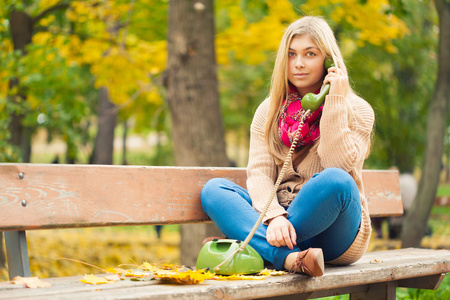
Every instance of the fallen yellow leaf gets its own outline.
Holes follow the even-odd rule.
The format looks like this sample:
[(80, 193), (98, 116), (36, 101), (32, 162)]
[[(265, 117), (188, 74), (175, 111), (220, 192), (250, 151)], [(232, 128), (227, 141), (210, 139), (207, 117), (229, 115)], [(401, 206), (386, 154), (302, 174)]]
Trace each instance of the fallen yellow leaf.
[(287, 271), (283, 271), (271, 270), (267, 268), (254, 275), (235, 274), (231, 275), (214, 275), (213, 279), (218, 280), (261, 280), (266, 278), (270, 276), (278, 276), (287, 274)]
[(159, 270), (155, 272), (154, 277), (171, 283), (184, 284), (195, 284), (200, 283), (207, 279), (212, 279), (213, 275), (209, 272), (205, 272), (202, 270), (194, 271), (190, 270), (182, 272), (177, 272), (165, 270)]
[(80, 279), (80, 281), (88, 284), (100, 284), (113, 283), (116, 281), (110, 281), (106, 279), (103, 277), (99, 277), (92, 274), (90, 275), (85, 275), (83, 279)]
[(127, 277), (134, 277), (141, 278), (145, 277), (150, 276), (153, 274), (150, 272), (144, 272), (143, 270), (137, 269), (130, 269), (132, 270), (127, 270), (125, 274), (122, 275), (125, 275)]
[(127, 270), (120, 268), (107, 268), (106, 271), (108, 271), (108, 272), (113, 274), (124, 275), (126, 274), (128, 270)]
[(259, 272), (258, 275), (275, 276), (279, 276), (284, 275), (289, 273), (285, 271), (283, 271), (271, 270), (266, 268), (265, 269)]
[(234, 274), (232, 275), (227, 276), (223, 275), (215, 275), (213, 278), (213, 279), (218, 280), (261, 280), (266, 278), (270, 276), (262, 275), (248, 275), (238, 274)]
[(147, 263), (149, 262), (145, 262), (138, 268), (142, 268), (144, 271), (148, 271), (153, 272), (157, 270), (158, 269), (155, 264)]

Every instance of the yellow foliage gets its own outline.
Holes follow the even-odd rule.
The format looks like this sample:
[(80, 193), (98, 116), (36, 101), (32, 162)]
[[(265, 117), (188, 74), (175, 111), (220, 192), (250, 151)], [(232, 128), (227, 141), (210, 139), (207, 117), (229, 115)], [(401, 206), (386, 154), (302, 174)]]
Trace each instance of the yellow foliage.
[(49, 44), (52, 39), (53, 39), (53, 35), (49, 32), (39, 32), (35, 34), (34, 34), (32, 39), (32, 43), (38, 45), (44, 45)]
[(39, 24), (40, 25), (45, 27), (49, 25), (55, 18), (55, 16), (53, 15), (49, 15), (48, 17), (40, 19)]
[(41, 10), (41, 11), (49, 8), (57, 4), (61, 0), (41, 0), (39, 3), (39, 10)]
[(104, 42), (100, 41), (101, 40), (90, 38), (92, 39), (88, 39), (82, 43), (78, 40), (74, 40), (74, 43), (79, 44), (80, 46), (79, 58), (81, 63), (89, 64), (93, 64), (98, 63), (98, 62), (102, 57), (104, 52), (108, 49), (109, 45)]
[(390, 7), (388, 0), (368, 0), (364, 5), (361, 1), (355, 0), (309, 0), (301, 7), (305, 11), (323, 13), (322, 7), (332, 7), (334, 8), (330, 15), (331, 19), (337, 23), (345, 22), (351, 25), (359, 31), (356, 42), (358, 47), (362, 47), (366, 42), (378, 46), (384, 46), (387, 52), (393, 53), (397, 51), (392, 44), (392, 40), (401, 38), (405, 35), (410, 33), (405, 23), (396, 16), (391, 14), (386, 14), (386, 10)]
[[(4, 79), (7, 75), (7, 72), (3, 71), (0, 71), (0, 97), (3, 98), (7, 96), (9, 88), (9, 80), (4, 80), (3, 77)], [(0, 109), (4, 109), (4, 106), (0, 106)]]
[[(27, 100), (29, 104), (30, 108), (34, 110), (35, 109), (41, 104), (41, 100), (36, 97), (37, 96), (33, 94), (29, 94), (27, 98)], [(26, 80), (27, 78), (27, 76), (26, 76), (22, 79)]]
[[(103, 56), (99, 52), (92, 51), (90, 56), (88, 56), (91, 66), (91, 72), (96, 78), (95, 87), (107, 87), (113, 102), (119, 105), (127, 105), (138, 96), (142, 95), (146, 101), (159, 104), (163, 101), (158, 91), (151, 82), (151, 75), (160, 73), (164, 69), (165, 55), (165, 43), (157, 42), (155, 44), (143, 43), (139, 43), (139, 47), (130, 51), (126, 51), (116, 46), (109, 48)], [(87, 63), (87, 59), (83, 62)]]
[(237, 59), (255, 65), (260, 63), (267, 59), (267, 52), (275, 52), (278, 48), (279, 43), (287, 24), (292, 22), (298, 18), (291, 3), (286, 0), (277, 1), (273, 0), (269, 0), (267, 3), (269, 7), (268, 15), (257, 22), (248, 24), (237, 3), (229, 8), (230, 27), (222, 32), (218, 33), (216, 38), (217, 56), (217, 60), (219, 64), (230, 64), (229, 56), (232, 52)]
[(117, 31), (112, 32), (107, 28), (112, 26), (113, 22), (127, 14), (131, 7), (128, 3), (90, 1), (72, 1), (70, 9), (66, 13), (68, 18), (79, 23), (89, 20), (89, 30), (91, 37), (83, 41), (72, 35), (67, 43), (60, 48), (60, 53), (72, 63), (90, 65), (91, 72), (95, 77), (95, 84), (97, 88), (103, 87), (107, 88), (112, 102), (124, 108), (131, 106), (133, 102), (139, 98), (144, 101), (158, 104), (162, 103), (162, 99), (152, 80), (152, 76), (160, 74), (165, 69), (166, 59), (166, 41), (149, 42), (140, 40), (132, 33)]
[[(0, 97), (6, 97), (8, 93), (9, 87), (9, 80), (4, 79), (9, 75), (7, 71), (2, 69), (1, 71), (0, 69)], [(4, 39), (0, 40), (0, 60), (2, 60), (5, 58), (6, 54), (11, 52), (12, 50), (13, 52), (13, 46), (10, 40), (8, 39)]]
[[(92, 8), (91, 1), (72, 1), (70, 7), (71, 8), (66, 11), (66, 17), (67, 15), (68, 19), (75, 22), (76, 21), (82, 23), (87, 20), (90, 19), (94, 19), (95, 16), (94, 11)], [(85, 17), (84, 18), (80, 20), (81, 15)]]
[(298, 16), (294, 11), (292, 4), (288, 1), (284, 0), (283, 1), (275, 0), (268, 0), (267, 3), (269, 7), (270, 13), (270, 14), (274, 16), (280, 21), (288, 24), (292, 22), (294, 20), (298, 18)]

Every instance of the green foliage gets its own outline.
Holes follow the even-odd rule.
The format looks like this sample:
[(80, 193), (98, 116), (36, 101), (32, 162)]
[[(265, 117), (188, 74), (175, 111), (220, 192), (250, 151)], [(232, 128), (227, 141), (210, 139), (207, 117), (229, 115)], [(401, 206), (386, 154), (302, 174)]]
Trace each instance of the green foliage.
[(350, 73), (355, 85), (355, 89), (372, 104), (376, 114), (376, 123), (374, 147), (372, 154), (366, 164), (384, 169), (396, 165), (401, 172), (411, 172), (420, 165), (424, 153), (427, 113), (427, 104), (431, 101), (437, 69), (436, 54), (437, 40), (435, 20), (435, 13), (429, 3), (410, 1), (406, 3), (409, 13), (403, 18), (412, 33), (402, 39), (392, 42), (398, 52), (390, 53), (379, 51), (372, 46), (368, 45), (353, 52), (350, 61)]
[[(17, 161), (20, 149), (12, 147), (8, 140), (11, 136), (7, 129), (13, 114), (20, 116), (22, 124), (30, 134), (34, 134), (38, 127), (45, 127), (50, 138), (58, 137), (64, 140), (67, 146), (66, 156), (69, 161), (76, 161), (80, 148), (87, 144), (92, 144), (92, 137), (88, 129), (95, 120), (97, 96), (97, 89), (101, 86), (106, 86), (109, 90), (112, 101), (119, 105), (119, 116), (124, 119), (135, 118), (135, 130), (148, 132), (148, 126), (155, 125), (160, 130), (164, 123), (164, 113), (160, 111), (161, 102), (160, 89), (151, 80), (157, 81), (165, 59), (165, 44), (160, 42), (154, 46), (143, 38), (152, 42), (166, 39), (167, 2), (158, 0), (152, 1), (126, 1), (118, 0), (113, 2), (44, 0), (40, 1), (15, 1), (11, 2), (0, 0), (3, 8), (0, 17), (0, 61), (2, 68), (0, 74), (0, 105), (4, 106), (0, 127), (5, 138), (0, 144), (0, 161)], [(24, 54), (13, 50), (11, 31), (9, 27), (9, 18), (11, 10), (21, 10), (30, 17), (35, 18), (32, 42), (28, 45)], [(158, 113), (157, 122), (148, 123), (148, 116)], [(10, 89), (10, 82), (18, 82), (17, 86)]]

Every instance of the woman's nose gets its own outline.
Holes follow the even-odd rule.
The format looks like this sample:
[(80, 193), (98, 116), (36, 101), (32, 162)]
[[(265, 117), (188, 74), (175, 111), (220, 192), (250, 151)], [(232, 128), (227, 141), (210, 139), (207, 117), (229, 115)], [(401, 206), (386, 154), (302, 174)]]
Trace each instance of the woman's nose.
[(302, 68), (305, 66), (304, 63), (303, 59), (299, 56), (298, 56), (295, 62), (295, 67)]

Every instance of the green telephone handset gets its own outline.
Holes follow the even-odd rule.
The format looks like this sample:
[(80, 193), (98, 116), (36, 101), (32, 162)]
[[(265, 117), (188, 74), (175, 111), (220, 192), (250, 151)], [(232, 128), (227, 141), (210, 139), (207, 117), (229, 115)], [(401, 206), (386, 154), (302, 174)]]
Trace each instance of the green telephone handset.
[[(329, 92), (330, 88), (330, 84), (328, 83), (320, 90), (319, 94), (309, 93), (304, 96), (301, 101), (301, 105), (303, 109), (308, 110), (314, 111), (318, 109), (322, 104), (324, 101), (326, 96)], [(334, 66), (333, 60), (330, 58), (326, 58), (324, 64), (327, 71), (330, 67)]]

